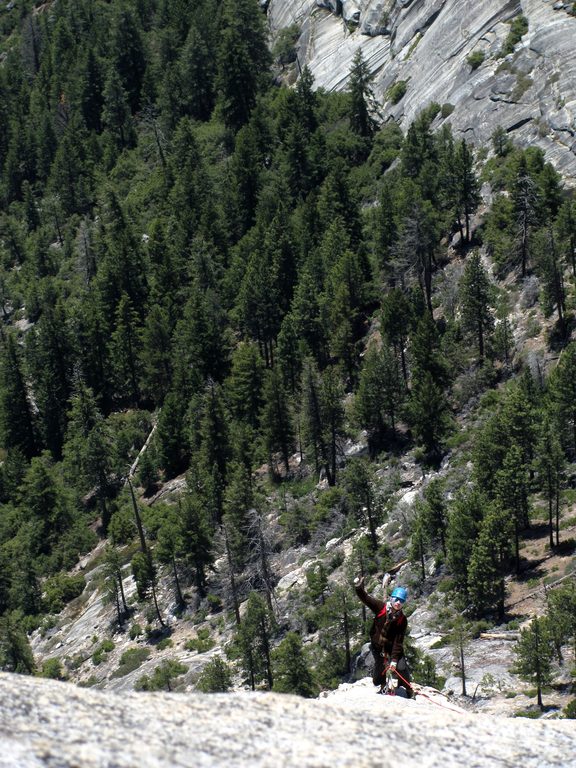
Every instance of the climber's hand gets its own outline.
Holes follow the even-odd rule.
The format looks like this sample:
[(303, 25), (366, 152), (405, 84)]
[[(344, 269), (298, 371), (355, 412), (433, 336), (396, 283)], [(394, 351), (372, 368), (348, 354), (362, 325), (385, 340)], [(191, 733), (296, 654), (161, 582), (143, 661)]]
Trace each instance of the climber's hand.
[(387, 671), (387, 685), (389, 689), (395, 689), (398, 685), (398, 679), (395, 673), (396, 669), (396, 662), (392, 661)]

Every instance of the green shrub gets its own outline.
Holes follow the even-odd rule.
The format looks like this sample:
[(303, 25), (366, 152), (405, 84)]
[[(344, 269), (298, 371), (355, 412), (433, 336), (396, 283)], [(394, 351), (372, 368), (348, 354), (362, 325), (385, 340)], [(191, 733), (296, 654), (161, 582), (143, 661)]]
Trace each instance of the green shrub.
[(533, 80), (528, 76), (524, 74), (520, 73), (517, 76), (517, 81), (515, 86), (512, 92), (511, 97), (513, 101), (519, 101), (522, 96), (533, 84)]
[(210, 611), (213, 613), (216, 613), (222, 610), (223, 604), (222, 599), (217, 595), (209, 593), (206, 599), (208, 603)]
[(344, 562), (345, 558), (344, 553), (340, 550), (336, 550), (330, 558), (328, 562), (328, 571), (332, 572), (339, 568)]
[(562, 711), (563, 718), (570, 719), (576, 719), (576, 699), (573, 699)]
[(473, 638), (479, 638), (480, 634), (486, 632), (491, 628), (491, 624), (485, 620), (477, 620), (479, 621), (472, 622), (470, 626), (470, 633)]
[(209, 630), (205, 628), (199, 628), (197, 632), (197, 637), (189, 639), (185, 644), (185, 649), (191, 651), (196, 651), (199, 653), (204, 653), (211, 649), (214, 645), (212, 638), (210, 637)]
[(133, 640), (142, 635), (144, 631), (140, 624), (136, 623), (131, 626), (129, 632), (129, 636), (131, 640)]
[(156, 645), (156, 649), (160, 651), (173, 646), (173, 642), (171, 638), (163, 638), (163, 639), (159, 641)]
[(120, 658), (119, 666), (112, 676), (115, 678), (124, 676), (140, 667), (143, 662), (149, 657), (151, 652), (149, 648), (133, 648), (125, 651)]
[(473, 71), (477, 69), (485, 60), (485, 53), (481, 50), (475, 50), (469, 54), (467, 58), (467, 62)]
[(62, 664), (60, 659), (54, 657), (45, 660), (42, 664), (40, 675), (46, 678), (60, 680), (64, 679), (64, 674)]
[(155, 669), (151, 676), (144, 675), (136, 681), (135, 690), (150, 691), (167, 690), (172, 691), (172, 680), (186, 672), (189, 667), (174, 660), (170, 659), (165, 661)]
[(392, 104), (397, 104), (404, 96), (407, 90), (408, 81), (404, 80), (399, 80), (390, 87), (386, 93), (386, 98), (392, 102)]
[(127, 544), (137, 535), (136, 527), (132, 510), (129, 507), (125, 506), (113, 513), (108, 529), (108, 534), (113, 545), (118, 546)]
[(296, 50), (295, 46), (300, 34), (300, 28), (298, 24), (293, 24), (279, 31), (277, 40), (273, 47), (272, 51), (275, 61), (283, 67), (287, 64), (294, 62), (296, 59)]
[(519, 629), (520, 625), (520, 620), (518, 619), (514, 619), (510, 621), (509, 621), (506, 626), (507, 630), (515, 630)]
[(515, 712), (513, 716), (516, 717), (520, 717), (532, 719), (537, 719), (541, 716), (541, 712), (538, 710), (520, 710)]
[(499, 54), (501, 56), (505, 56), (513, 52), (515, 47), (520, 41), (523, 36), (528, 30), (528, 20), (524, 15), (519, 15), (512, 20), (510, 24), (510, 31), (505, 41)]
[(197, 690), (207, 693), (226, 692), (230, 689), (232, 682), (230, 670), (229, 666), (225, 663), (221, 657), (217, 656), (208, 663), (204, 668), (196, 684)]
[(441, 117), (444, 119), (451, 115), (455, 108), (456, 107), (452, 104), (447, 102), (441, 105)]
[(109, 639), (105, 639), (97, 648), (92, 655), (92, 660), (94, 665), (97, 666), (103, 662), (106, 654), (110, 653), (115, 647), (113, 641)]
[(442, 579), (439, 583), (437, 587), (437, 591), (443, 593), (448, 593), (454, 589), (454, 579), (450, 577), (447, 577)]
[(80, 595), (83, 591), (86, 585), (85, 577), (82, 574), (70, 575), (63, 573), (59, 573), (46, 580), (44, 587), (44, 604), (48, 613), (58, 613), (63, 609), (64, 605)]

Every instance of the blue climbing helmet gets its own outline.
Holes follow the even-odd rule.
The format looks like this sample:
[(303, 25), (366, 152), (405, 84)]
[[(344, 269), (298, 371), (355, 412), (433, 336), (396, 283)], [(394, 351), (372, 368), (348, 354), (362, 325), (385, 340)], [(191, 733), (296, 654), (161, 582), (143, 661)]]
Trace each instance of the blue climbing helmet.
[(400, 600), (401, 603), (405, 603), (408, 597), (408, 590), (404, 587), (396, 587), (392, 592), (390, 596), (393, 600), (394, 599)]

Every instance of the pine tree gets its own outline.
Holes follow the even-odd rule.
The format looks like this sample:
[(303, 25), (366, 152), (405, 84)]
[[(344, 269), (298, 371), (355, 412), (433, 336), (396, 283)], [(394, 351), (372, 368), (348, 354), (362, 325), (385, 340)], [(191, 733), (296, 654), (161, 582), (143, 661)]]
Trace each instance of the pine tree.
[[(474, 171), (474, 158), (466, 141), (462, 139), (457, 145), (455, 155), (455, 177), (457, 193), (457, 216), (461, 238), (467, 245), (470, 241), (470, 218), (477, 209), (481, 199), (480, 194), (480, 183)], [(464, 228), (461, 222), (464, 217)]]
[(467, 696), (466, 683), (465, 651), (470, 639), (470, 629), (466, 625), (461, 616), (458, 616), (456, 620), (455, 625), (450, 638), (460, 675), (462, 683), (462, 696)]
[(26, 337), (26, 356), (32, 377), (35, 400), (38, 407), (43, 440), (56, 459), (60, 458), (66, 430), (68, 403), (72, 389), (72, 378), (73, 358), (72, 341), (62, 302), (58, 302), (55, 307), (45, 306), (43, 313), (33, 332)]
[(521, 450), (517, 445), (513, 445), (505, 455), (501, 468), (496, 472), (496, 495), (505, 511), (509, 513), (513, 522), (515, 567), (516, 573), (520, 574), (520, 533), (528, 516), (528, 497), (527, 480)]
[(262, 17), (255, 0), (244, 0), (234, 3), (226, 0), (223, 11), (224, 27), (219, 41), (216, 82), (224, 121), (228, 127), (235, 131), (248, 122), (251, 112), (255, 105), (257, 96), (261, 89), (270, 61), (270, 56), (266, 43), (265, 31)]
[(179, 58), (179, 70), (180, 80), (183, 85), (183, 102), (182, 107), (185, 114), (199, 120), (206, 121), (210, 118), (215, 102), (215, 62), (210, 50), (209, 43), (198, 25), (193, 22), (190, 28)]
[(373, 96), (371, 88), (372, 77), (368, 65), (363, 58), (361, 49), (358, 49), (352, 61), (348, 86), (350, 97), (349, 115), (352, 130), (362, 138), (371, 138), (375, 130), (375, 122), (369, 111), (369, 101)]
[(22, 365), (14, 338), (11, 333), (6, 333), (0, 364), (0, 424), (2, 444), (8, 450), (18, 448), (27, 458), (31, 458), (37, 451), (37, 437), (35, 421), (22, 369)]
[(141, 372), (140, 363), (141, 341), (141, 331), (138, 314), (133, 307), (130, 297), (125, 293), (123, 293), (117, 306), (115, 320), (115, 328), (111, 336), (110, 355), (116, 397), (120, 400), (127, 400), (132, 406), (136, 406), (140, 399), (140, 386)]
[(368, 444), (372, 457), (383, 446), (386, 427), (390, 426), (393, 435), (395, 434), (397, 416), (405, 395), (404, 384), (397, 360), (387, 345), (383, 345), (381, 349), (370, 347), (366, 353), (360, 375), (359, 384), (355, 400), (355, 410), (360, 425), (368, 431)]
[(182, 540), (182, 548), (185, 560), (194, 569), (196, 585), (201, 596), (206, 592), (206, 570), (212, 566), (215, 557), (213, 544), (214, 532), (209, 513), (202, 503), (202, 498), (196, 494), (193, 486), (190, 494), (184, 496), (178, 511), (180, 535)]
[(417, 438), (431, 458), (436, 458), (441, 454), (443, 442), (452, 427), (452, 420), (447, 399), (445, 393), (434, 381), (430, 373), (426, 372), (423, 376), (417, 378), (414, 383), (405, 407), (406, 417)]
[(513, 523), (509, 516), (499, 506), (492, 506), (485, 512), (478, 537), (473, 546), (468, 569), (468, 575), (469, 595), (477, 615), (482, 615), (496, 607), (499, 622), (504, 621), (505, 603), (505, 585), (504, 580), (511, 551), (511, 542), (513, 534)]
[(401, 368), (405, 384), (408, 384), (408, 374), (405, 351), (409, 326), (411, 319), (411, 310), (410, 305), (404, 293), (399, 289), (392, 289), (383, 299), (381, 307), (381, 322), (382, 332), (393, 347), (401, 364)]
[(161, 405), (169, 389), (172, 379), (171, 350), (171, 331), (168, 313), (158, 304), (154, 304), (147, 313), (144, 325), (141, 330), (140, 337), (141, 348), (139, 365), (135, 364), (135, 369), (139, 368), (143, 392), (154, 402)]
[(520, 262), (522, 279), (526, 276), (530, 257), (530, 236), (533, 228), (537, 222), (537, 214), (539, 203), (536, 185), (528, 170), (525, 158), (523, 154), (520, 159), (512, 193), (516, 223), (518, 246), (518, 255)]
[(272, 657), (274, 668), (274, 680), (273, 691), (281, 693), (291, 693), (307, 698), (316, 696), (317, 690), (300, 636), (294, 632), (289, 632), (273, 652)]
[(185, 604), (184, 596), (182, 592), (178, 568), (178, 561), (184, 556), (184, 543), (181, 528), (181, 517), (176, 509), (170, 508), (166, 512), (158, 529), (155, 553), (159, 562), (170, 566), (174, 582), (176, 602), (178, 608), (182, 608)]
[(300, 275), (298, 283), (295, 289), (292, 308), (295, 330), (302, 346), (302, 352), (303, 358), (309, 354), (314, 357), (318, 365), (324, 366), (328, 356), (326, 333), (323, 323), (320, 302), (320, 292), (318, 284), (310, 270), (305, 267)]
[(363, 458), (355, 458), (350, 460), (344, 473), (343, 484), (346, 491), (353, 516), (361, 523), (367, 522), (372, 549), (375, 553), (378, 548), (378, 540), (376, 530), (380, 513), (375, 484), (375, 471), (369, 461)]
[(112, 33), (110, 42), (111, 48), (111, 57), (114, 63), (114, 70), (118, 73), (122, 86), (127, 93), (131, 112), (135, 113), (139, 109), (141, 102), (141, 92), (146, 64), (144, 44), (137, 20), (128, 6), (121, 5), (116, 7), (113, 22), (111, 28)]
[(134, 145), (136, 138), (131, 116), (128, 95), (122, 85), (121, 79), (116, 69), (110, 69), (104, 86), (103, 94), (102, 122), (112, 141), (114, 147), (120, 152)]
[(269, 690), (273, 688), (274, 681), (272, 665), (271, 646), (273, 635), (276, 630), (275, 620), (271, 614), (265, 601), (257, 592), (251, 592), (247, 602), (246, 609), (242, 622), (237, 632), (235, 643), (239, 654), (242, 667), (249, 680), (251, 688), (255, 690), (257, 685), (264, 683)]
[(98, 409), (92, 392), (78, 379), (70, 402), (66, 440), (63, 449), (64, 464), (69, 481), (82, 495), (94, 490), (100, 510), (103, 532), (107, 530), (110, 517), (110, 511), (107, 501), (111, 495), (113, 486), (112, 477), (112, 438)]
[(562, 205), (559, 211), (557, 222), (559, 236), (563, 255), (566, 262), (572, 268), (572, 276), (576, 281), (576, 205), (574, 201), (566, 200)]
[[(547, 592), (547, 606), (548, 610), (549, 626), (555, 638), (555, 643), (557, 646), (567, 642), (571, 641), (573, 650), (576, 650), (576, 586), (573, 582), (569, 582), (559, 587), (555, 588)], [(560, 662), (562, 662), (562, 658), (560, 653)]]
[(105, 549), (104, 572), (105, 577), (108, 582), (108, 589), (116, 606), (117, 612), (118, 624), (121, 626), (125, 617), (129, 615), (129, 607), (127, 603), (123, 585), (122, 566), (119, 550), (109, 543)]
[(439, 540), (444, 555), (446, 555), (447, 508), (443, 483), (441, 479), (437, 478), (433, 478), (426, 486), (423, 493), (422, 517), (425, 529), (429, 537)]
[(235, 417), (255, 429), (258, 425), (258, 421), (262, 403), (262, 391), (264, 376), (264, 367), (256, 345), (251, 343), (240, 343), (233, 352), (231, 371), (225, 387), (230, 408)]
[(270, 471), (274, 477), (278, 474), (277, 465), (277, 457), (278, 453), (287, 477), (290, 472), (289, 460), (293, 447), (294, 438), (288, 402), (282, 383), (279, 371), (276, 368), (269, 372), (265, 380), (263, 393), (264, 397), (264, 404), (262, 412), (262, 427), (269, 460)]
[(559, 546), (559, 520), (561, 485), (565, 461), (564, 454), (556, 430), (547, 413), (541, 425), (540, 438), (536, 450), (536, 456), (535, 460), (536, 470), (548, 504), (549, 534), (550, 549), (554, 549), (554, 530), (556, 538), (556, 546)]
[(556, 418), (556, 423), (561, 440), (564, 447), (570, 457), (576, 457), (576, 343), (571, 343), (563, 350), (556, 367), (551, 374), (549, 386), (552, 405)]
[(543, 687), (550, 683), (552, 678), (551, 665), (553, 646), (549, 641), (549, 635), (545, 620), (540, 618), (534, 618), (527, 629), (521, 629), (519, 639), (514, 650), (517, 656), (515, 670), (523, 679), (536, 685), (538, 706), (543, 710), (542, 691)]
[(34, 674), (36, 667), (33, 654), (26, 634), (20, 624), (18, 613), (12, 612), (0, 616), (0, 669), (22, 674)]
[(45, 451), (42, 455), (33, 458), (27, 471), (20, 490), (22, 518), (28, 525), (32, 555), (51, 555), (54, 549), (59, 545), (61, 536), (70, 528), (72, 521), (72, 514), (66, 499), (59, 489), (55, 476), (54, 462)]
[(447, 559), (453, 574), (456, 590), (466, 596), (469, 588), (468, 579), (468, 568), (473, 548), (481, 526), (484, 512), (488, 504), (488, 499), (478, 488), (474, 487), (459, 492), (449, 507), (446, 537)]
[(555, 307), (558, 315), (558, 329), (562, 339), (565, 335), (565, 318), (566, 306), (563, 268), (556, 244), (556, 240), (553, 228), (549, 228), (537, 238), (536, 251), (536, 258), (539, 274), (542, 280), (542, 303), (545, 314), (549, 316)]
[(106, 318), (110, 323), (110, 318), (114, 317), (122, 297), (126, 295), (131, 303), (131, 309), (141, 317), (144, 311), (148, 289), (145, 264), (140, 244), (114, 190), (109, 188), (105, 190), (100, 210), (101, 219), (97, 245), (101, 250), (96, 281), (100, 292)]
[(488, 276), (481, 262), (479, 251), (474, 251), (467, 260), (460, 288), (460, 297), (462, 316), (462, 321), (464, 328), (476, 341), (480, 360), (484, 358), (486, 336), (492, 330), (494, 322), (490, 310), (491, 290)]
[(159, 416), (156, 437), (156, 444), (159, 464), (168, 478), (178, 475), (186, 467), (189, 456), (189, 447), (185, 432), (185, 407), (180, 392), (170, 391), (166, 397)]
[(228, 545), (234, 570), (240, 572), (246, 565), (248, 561), (251, 547), (250, 522), (250, 514), (255, 502), (251, 479), (241, 464), (235, 463), (231, 466), (229, 481), (226, 489), (224, 506), (225, 512), (224, 516), (228, 540)]
[(417, 322), (413, 333), (410, 338), (409, 351), (412, 364), (412, 374), (415, 379), (427, 372), (429, 372), (435, 382), (444, 388), (448, 383), (450, 379), (446, 357), (441, 346), (441, 338), (431, 313), (425, 313)]

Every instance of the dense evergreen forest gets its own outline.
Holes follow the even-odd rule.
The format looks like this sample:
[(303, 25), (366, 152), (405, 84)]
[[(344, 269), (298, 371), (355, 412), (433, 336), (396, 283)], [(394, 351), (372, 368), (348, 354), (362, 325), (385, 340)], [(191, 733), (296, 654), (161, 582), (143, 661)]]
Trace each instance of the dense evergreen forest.
[[(84, 577), (70, 569), (103, 538), (108, 542), (104, 562), (109, 593), (120, 615), (127, 612), (120, 571), (130, 561), (140, 597), (156, 605), (156, 622), (163, 623), (155, 592), (158, 575), (172, 572), (179, 605), (187, 589), (234, 612), (251, 595), (236, 656), (255, 648), (250, 626), (265, 626), (261, 660), (245, 662), (253, 684), (273, 685), (269, 640), (279, 636), (270, 598), (274, 588), (265, 525), (271, 507), (282, 510), (280, 547), (307, 543), (337, 516), (344, 528), (366, 527), (358, 555), (369, 571), (383, 567), (389, 557), (376, 532), (388, 511), (375, 468), (410, 449), (425, 471), (434, 472), (448, 453), (458, 453), (457, 473), (428, 483), (410, 524), (411, 556), (416, 564), (433, 555), (449, 569), (453, 598), (477, 617), (504, 615), (504, 577), (520, 569), (519, 540), (530, 524), (534, 498), (547, 504), (550, 548), (562, 546), (560, 511), (576, 457), (576, 344), (573, 339), (576, 286), (576, 202), (538, 149), (517, 149), (502, 129), (484, 149), (452, 136), (447, 105), (427, 104), (405, 135), (393, 121), (379, 127), (372, 118), (369, 70), (357, 54), (345, 93), (322, 93), (305, 67), (292, 88), (280, 84), (283, 67), (293, 59), (293, 29), (269, 49), (265, 18), (256, 0), (48, 0), (18, 0), (0, 12), (0, 447), (0, 666), (25, 672), (35, 667), (24, 636), (84, 590)], [(517, 353), (518, 306), (544, 316), (546, 349), (559, 359), (547, 367)], [(187, 488), (176, 503), (143, 504), (168, 481), (185, 473)], [(224, 552), (229, 562), (230, 586), (216, 594), (208, 589), (213, 561)], [(343, 656), (324, 658), (324, 683), (349, 669), (349, 643)], [(322, 568), (310, 574), (309, 591), (325, 609), (327, 576)], [(296, 623), (282, 629), (284, 658), (301, 655)], [(341, 446), (366, 434), (368, 456), (346, 460)], [(313, 489), (321, 476), (325, 486), (312, 504), (296, 503), (298, 489)], [(574, 636), (574, 623), (563, 617), (565, 637)], [(302, 693), (315, 689), (301, 670)], [(133, 477), (129, 471), (150, 435)], [(479, 192), (489, 184), (489, 206)], [(331, 594), (341, 610), (347, 598)]]

